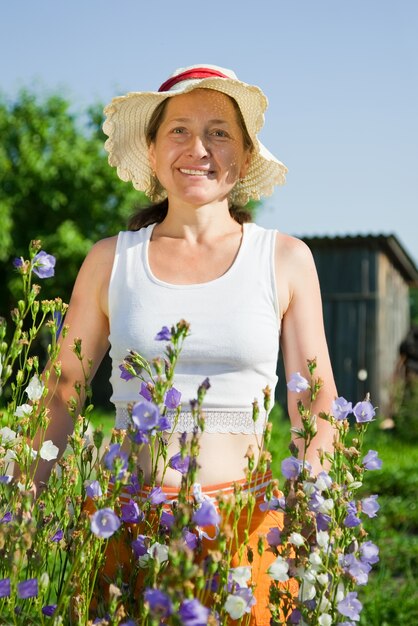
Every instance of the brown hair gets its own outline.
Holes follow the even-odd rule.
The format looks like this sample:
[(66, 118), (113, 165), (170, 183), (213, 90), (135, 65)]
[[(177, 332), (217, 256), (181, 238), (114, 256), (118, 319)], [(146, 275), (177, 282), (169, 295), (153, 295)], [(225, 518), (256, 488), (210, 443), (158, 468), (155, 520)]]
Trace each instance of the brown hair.
[[(128, 229), (135, 231), (152, 224), (162, 222), (166, 216), (168, 211), (168, 200), (164, 199), (162, 202), (140, 209), (133, 214), (128, 222)], [(149, 147), (156, 139), (158, 130), (164, 118), (166, 108), (168, 101), (168, 97), (157, 106), (152, 115), (146, 131), (146, 141)], [(252, 153), (254, 145), (246, 127), (245, 122), (238, 104), (234, 98), (228, 96), (231, 100), (235, 109), (238, 123), (242, 132), (244, 148)], [(251, 212), (243, 207), (231, 205), (229, 209), (230, 214), (233, 219), (240, 224), (252, 221)], [(153, 182), (153, 190), (157, 191), (160, 184), (156, 177)]]

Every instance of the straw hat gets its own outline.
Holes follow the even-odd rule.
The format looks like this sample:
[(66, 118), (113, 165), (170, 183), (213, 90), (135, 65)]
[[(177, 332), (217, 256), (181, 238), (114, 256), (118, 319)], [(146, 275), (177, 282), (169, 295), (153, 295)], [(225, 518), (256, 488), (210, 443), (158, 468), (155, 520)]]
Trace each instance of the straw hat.
[(274, 186), (284, 184), (287, 168), (270, 153), (256, 136), (264, 124), (264, 115), (268, 102), (260, 88), (241, 82), (231, 70), (211, 65), (197, 65), (179, 69), (155, 92), (131, 92), (124, 96), (114, 98), (104, 110), (106, 117), (103, 128), (108, 137), (105, 143), (105, 148), (109, 154), (109, 164), (117, 168), (118, 176), (124, 181), (132, 181), (134, 187), (146, 193), (154, 203), (166, 198), (165, 190), (155, 185), (148, 158), (148, 147), (146, 141), (146, 132), (152, 115), (157, 106), (165, 99), (189, 92), (197, 88), (212, 89), (226, 94), (236, 101), (241, 111), (246, 127), (254, 145), (251, 162), (246, 176), (238, 181), (230, 194), (232, 203), (243, 207), (250, 199), (257, 200), (273, 193)]

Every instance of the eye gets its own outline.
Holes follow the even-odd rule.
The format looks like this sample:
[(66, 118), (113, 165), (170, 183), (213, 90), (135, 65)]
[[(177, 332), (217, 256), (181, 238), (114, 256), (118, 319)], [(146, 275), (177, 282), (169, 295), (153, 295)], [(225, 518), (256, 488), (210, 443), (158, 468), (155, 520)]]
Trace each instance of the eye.
[(214, 129), (211, 134), (215, 136), (216, 137), (224, 138), (228, 138), (229, 136), (229, 135), (226, 130), (220, 129)]
[(176, 127), (171, 130), (172, 135), (173, 134), (184, 134), (186, 131), (187, 130), (183, 127)]

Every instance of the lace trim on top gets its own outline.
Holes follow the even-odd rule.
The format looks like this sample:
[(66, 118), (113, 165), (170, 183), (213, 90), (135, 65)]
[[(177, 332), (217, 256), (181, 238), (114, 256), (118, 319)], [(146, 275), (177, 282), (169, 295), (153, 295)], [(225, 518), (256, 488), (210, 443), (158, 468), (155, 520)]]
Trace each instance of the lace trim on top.
[[(202, 411), (205, 421), (205, 432), (212, 433), (258, 434), (264, 433), (264, 421), (260, 418), (254, 423), (251, 411), (221, 410)], [(183, 432), (192, 433), (196, 424), (191, 411), (182, 411), (172, 432)], [(115, 429), (127, 429), (133, 424), (127, 406), (116, 406), (116, 412)], [(166, 417), (174, 419), (175, 412), (169, 410)]]

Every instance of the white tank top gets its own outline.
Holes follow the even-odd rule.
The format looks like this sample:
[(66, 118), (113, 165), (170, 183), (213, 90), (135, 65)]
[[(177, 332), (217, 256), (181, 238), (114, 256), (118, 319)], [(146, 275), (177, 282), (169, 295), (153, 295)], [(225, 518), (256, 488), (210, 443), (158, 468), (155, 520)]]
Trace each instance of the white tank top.
[[(119, 366), (132, 348), (148, 360), (163, 355), (164, 343), (154, 339), (158, 331), (164, 326), (170, 327), (182, 319), (190, 323), (190, 336), (186, 338), (176, 369), (174, 385), (182, 394), (182, 412), (175, 430), (191, 432), (194, 426), (188, 402), (196, 397), (198, 387), (207, 376), (211, 385), (204, 402), (205, 432), (261, 433), (265, 425), (262, 389), (268, 384), (273, 392), (277, 382), (276, 367), (279, 344), (280, 325), (274, 268), (274, 255), (276, 231), (262, 228), (252, 223), (243, 224), (243, 235), (238, 253), (231, 267), (219, 278), (200, 284), (178, 285), (164, 282), (153, 275), (148, 260), (148, 249), (154, 225), (135, 231), (126, 231), (119, 233), (109, 288), (110, 354), (112, 361), (111, 381), (113, 392), (111, 399), (116, 408), (116, 428), (127, 428), (129, 423), (128, 404), (143, 399), (139, 395), (140, 381), (136, 379), (126, 381), (121, 379)], [(255, 425), (252, 418), (252, 403), (256, 397), (260, 405), (260, 418)]]

